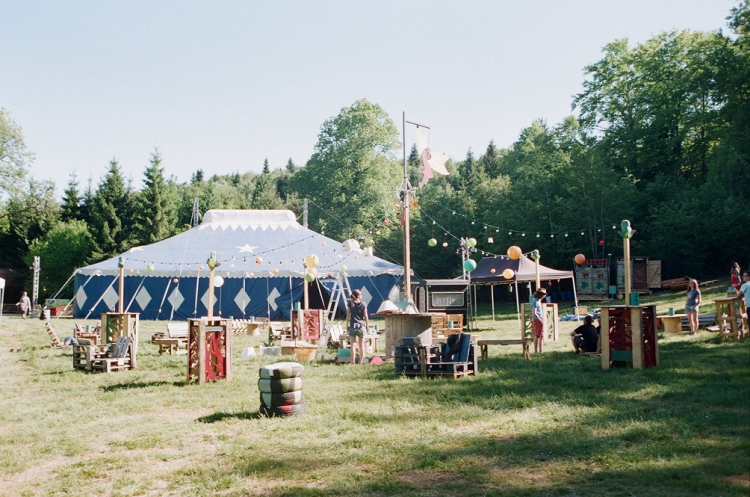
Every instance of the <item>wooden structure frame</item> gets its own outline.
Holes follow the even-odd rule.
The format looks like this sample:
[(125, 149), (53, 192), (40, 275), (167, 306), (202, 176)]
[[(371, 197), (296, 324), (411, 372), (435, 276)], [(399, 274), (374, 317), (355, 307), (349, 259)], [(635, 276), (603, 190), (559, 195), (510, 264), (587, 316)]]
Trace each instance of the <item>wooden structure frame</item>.
[(159, 346), (158, 354), (162, 354), (168, 351), (171, 356), (174, 353), (179, 354), (187, 352), (188, 330), (188, 324), (180, 322), (178, 323), (172, 322), (167, 324), (167, 333), (158, 332), (152, 335), (152, 343)]
[(659, 366), (659, 359), (658, 338), (656, 326), (656, 305), (643, 305), (641, 306), (610, 306), (601, 308), (601, 333), (600, 342), (602, 366), (602, 370), (609, 370), (613, 361), (618, 361), (630, 363), (634, 369), (643, 369), (647, 367)]
[(323, 328), (325, 310), (319, 309), (307, 309), (305, 310), (293, 310), (291, 317), (291, 325), (292, 339), (309, 341), (314, 344), (320, 339)]
[(476, 345), (472, 340), (472, 336), (468, 334), (458, 333), (460, 350), (450, 358), (446, 357), (447, 343), (421, 345), (417, 338), (402, 340), (407, 343), (396, 347), (396, 373), (408, 376), (418, 376), (422, 378), (441, 376), (455, 379), (463, 376), (476, 375), (478, 371), (478, 364), (476, 350)]
[[(559, 312), (557, 303), (552, 303), (542, 302), (542, 313), (545, 339), (551, 339), (558, 342), (559, 336)], [(532, 320), (532, 307), (530, 303), (521, 303), (521, 339), (531, 339), (533, 342), (534, 334), (534, 330)]]
[(514, 345), (522, 345), (522, 350), (523, 358), (530, 361), (530, 346), (533, 342), (533, 339), (529, 338), (524, 338), (520, 339), (481, 339), (476, 342), (480, 350), (480, 355), (482, 360), (488, 360), (488, 346), (493, 345), (505, 346)]
[(136, 357), (137, 358), (139, 334), (139, 313), (133, 313), (123, 312), (121, 313), (110, 312), (101, 314), (101, 338), (99, 343), (103, 344), (116, 343), (120, 337), (131, 337), (132, 351), (130, 358), (132, 370), (137, 367)]
[(744, 336), (748, 336), (748, 320), (750, 316), (743, 318), (743, 313), (745, 305), (743, 296), (739, 294), (735, 296), (721, 297), (714, 300), (716, 311), (716, 321), (719, 327), (719, 333), (722, 339), (731, 338), (740, 339)]
[(188, 362), (187, 381), (197, 379), (200, 385), (208, 381), (224, 380), (231, 381), (232, 377), (232, 327), (229, 319), (210, 317), (188, 319)]

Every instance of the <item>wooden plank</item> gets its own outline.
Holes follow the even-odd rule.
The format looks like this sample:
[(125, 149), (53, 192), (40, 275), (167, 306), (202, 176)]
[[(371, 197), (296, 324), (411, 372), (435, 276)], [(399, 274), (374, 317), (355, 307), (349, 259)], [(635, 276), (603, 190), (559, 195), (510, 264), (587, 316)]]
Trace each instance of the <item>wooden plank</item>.
[(635, 307), (631, 307), (631, 318), (630, 322), (631, 330), (632, 360), (633, 368), (641, 370), (644, 369), (643, 330), (643, 308)]
[(601, 307), (601, 331), (600, 335), (601, 347), (601, 353), (602, 369), (606, 371), (610, 369), (610, 341), (609, 309), (605, 307)]

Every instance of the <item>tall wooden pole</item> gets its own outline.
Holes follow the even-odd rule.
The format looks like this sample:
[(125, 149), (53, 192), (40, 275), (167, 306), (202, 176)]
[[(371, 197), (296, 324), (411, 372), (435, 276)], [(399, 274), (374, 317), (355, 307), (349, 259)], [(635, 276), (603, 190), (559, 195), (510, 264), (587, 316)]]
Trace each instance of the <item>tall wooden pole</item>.
[(207, 263), (210, 269), (209, 273), (208, 304), (208, 310), (207, 317), (212, 319), (214, 308), (214, 286), (215, 270), (220, 264), (216, 260), (216, 252), (211, 252), (210, 258), (208, 259)]
[(412, 304), (411, 289), (410, 266), (410, 229), (409, 192), (409, 187), (407, 163), (405, 129), (406, 120), (404, 111), (402, 115), (403, 151), (403, 169), (404, 173), (403, 184), (402, 215), (404, 230), (403, 238), (404, 248), (404, 291), (407, 304)]
[(624, 251), (624, 275), (625, 297), (625, 305), (630, 305), (631, 283), (631, 276), (630, 253), (630, 237), (623, 237)]
[(121, 256), (118, 262), (119, 272), (119, 290), (118, 309), (118, 313), (122, 314), (124, 311), (124, 261)]

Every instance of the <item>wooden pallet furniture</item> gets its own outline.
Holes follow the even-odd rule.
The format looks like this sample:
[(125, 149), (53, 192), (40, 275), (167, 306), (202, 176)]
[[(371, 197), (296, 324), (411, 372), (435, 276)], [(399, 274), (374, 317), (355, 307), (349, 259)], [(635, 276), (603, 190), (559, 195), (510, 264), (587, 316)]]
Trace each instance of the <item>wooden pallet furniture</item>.
[(121, 313), (111, 312), (101, 314), (101, 326), (100, 343), (104, 344), (117, 342), (120, 337), (130, 337), (132, 346), (132, 353), (130, 357), (131, 366), (134, 370), (137, 366), (137, 358), (139, 334), (139, 313), (133, 313), (125, 312)]
[(198, 379), (199, 384), (203, 384), (207, 381), (227, 380), (232, 381), (232, 338), (231, 325), (228, 319), (212, 317), (188, 319), (188, 360), (187, 381)]
[(658, 323), (660, 321), (665, 332), (666, 333), (678, 334), (682, 332), (682, 317), (688, 318), (686, 314), (675, 314), (673, 315), (665, 315), (657, 317)]
[(601, 308), (601, 334), (600, 339), (602, 370), (609, 370), (614, 362), (621, 362), (631, 366), (635, 369), (642, 369), (659, 365), (658, 337), (656, 327), (656, 305), (642, 305), (640, 306), (610, 306)]
[(432, 342), (435, 343), (443, 342), (447, 340), (448, 330), (447, 332), (448, 324), (447, 314), (436, 313), (431, 316)]
[(505, 346), (518, 345), (522, 346), (523, 359), (530, 360), (530, 346), (533, 342), (533, 339), (527, 338), (520, 339), (481, 339), (476, 342), (480, 350), (480, 355), (482, 360), (488, 360), (488, 347), (491, 345)]
[(439, 344), (439, 352), (437, 360), (433, 351), (436, 346), (424, 347), (419, 347), (420, 374), (421, 378), (441, 376), (455, 379), (463, 376), (474, 375), (478, 372), (478, 364), (476, 350), (476, 345), (472, 340), (472, 334), (459, 333), (452, 336), (448, 342)]
[(133, 364), (134, 350), (134, 342), (131, 337), (119, 337), (116, 342), (89, 348), (89, 361), (86, 369), (95, 372), (102, 372), (109, 373), (114, 371), (116, 372), (134, 368)]
[(107, 352), (111, 344), (103, 344), (99, 345), (90, 339), (82, 338), (78, 338), (76, 343), (72, 346), (73, 355), (72, 356), (74, 370), (81, 370), (92, 371), (92, 359), (104, 356)]
[(742, 312), (745, 307), (743, 295), (740, 295), (716, 298), (714, 301), (716, 309), (716, 318), (719, 329), (721, 339), (732, 338), (739, 340), (744, 336), (748, 335), (748, 322), (746, 317), (744, 317)]
[(419, 337), (400, 337), (399, 344), (395, 346), (394, 355), (395, 373), (407, 376), (421, 376), (420, 349), (425, 348), (429, 357), (435, 361), (439, 361), (440, 348), (440, 344), (434, 344), (422, 345)]
[(152, 335), (152, 343), (159, 346), (158, 354), (162, 354), (168, 352), (170, 355), (175, 354), (183, 354), (187, 353), (188, 330), (188, 324), (185, 322), (171, 322), (167, 324), (167, 332), (159, 332)]

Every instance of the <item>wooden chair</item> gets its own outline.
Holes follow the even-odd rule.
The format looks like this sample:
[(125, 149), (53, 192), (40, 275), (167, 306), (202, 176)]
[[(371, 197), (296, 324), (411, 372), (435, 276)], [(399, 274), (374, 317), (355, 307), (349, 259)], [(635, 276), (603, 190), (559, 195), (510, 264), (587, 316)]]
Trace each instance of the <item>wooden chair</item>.
[(102, 355), (91, 358), (89, 370), (109, 373), (113, 371), (119, 371), (127, 369), (131, 369), (132, 365), (131, 361), (132, 355), (132, 342), (130, 337), (120, 337), (115, 344), (107, 344)]
[(427, 347), (420, 347), (420, 369), (422, 377), (435, 376), (442, 376), (454, 378), (470, 375), (475, 375), (478, 371), (478, 364), (476, 350), (476, 346), (472, 341), (472, 337), (470, 334), (461, 333), (453, 335), (454, 338), (448, 342), (440, 344), (440, 360), (434, 361), (427, 353)]
[(168, 351), (171, 356), (173, 353), (186, 353), (187, 349), (188, 329), (188, 324), (184, 322), (171, 322), (167, 324), (167, 329), (166, 333), (162, 332), (155, 333), (152, 337), (152, 343), (159, 346), (159, 355)]

